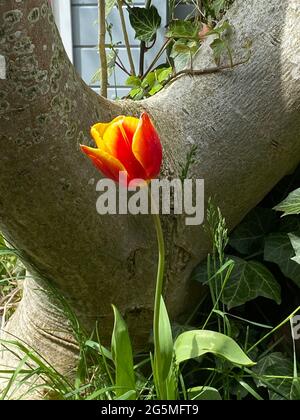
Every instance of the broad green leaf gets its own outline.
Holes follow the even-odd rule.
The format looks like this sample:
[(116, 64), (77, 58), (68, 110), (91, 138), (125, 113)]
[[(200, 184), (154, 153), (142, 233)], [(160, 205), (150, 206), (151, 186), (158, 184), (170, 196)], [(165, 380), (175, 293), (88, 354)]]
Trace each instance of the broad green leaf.
[(177, 365), (188, 360), (200, 357), (206, 354), (210, 353), (218, 357), (222, 358), (235, 365), (244, 366), (251, 366), (255, 365), (233, 339), (217, 332), (211, 331), (198, 330), (186, 332), (180, 335), (175, 342), (174, 347)]
[[(116, 380), (115, 378), (116, 394), (117, 398), (122, 397), (126, 392), (135, 390), (136, 388), (134, 368), (132, 348), (127, 326), (123, 318), (117, 308), (113, 306), (115, 323), (112, 338), (112, 355), (115, 366), (115, 372)], [(130, 398), (135, 400), (135, 395)]]
[(159, 83), (163, 83), (167, 81), (170, 77), (172, 75), (173, 71), (172, 67), (167, 67), (169, 68), (163, 68), (156, 71), (157, 75), (157, 78)]
[(295, 252), (296, 256), (291, 259), (299, 264), (300, 264), (300, 237), (297, 236), (292, 234), (289, 234), (289, 237), (293, 248)]
[[(292, 395), (294, 378), (293, 377), (293, 363), (291, 359), (287, 357), (282, 353), (276, 352), (277, 353), (272, 353), (259, 360), (257, 364), (252, 370), (262, 379), (257, 378), (256, 381), (257, 386), (269, 388), (268, 389), (271, 400), (290, 400)], [(272, 378), (273, 375), (276, 378)]]
[(129, 86), (135, 88), (139, 88), (141, 85), (141, 79), (137, 76), (129, 76), (126, 81), (126, 86)]
[[(281, 301), (281, 288), (271, 272), (261, 263), (254, 261), (249, 261), (233, 256), (229, 256), (230, 259), (226, 263), (218, 272), (218, 276), (214, 276), (214, 281), (221, 280), (217, 277), (221, 274), (225, 277), (227, 270), (234, 264), (231, 274), (225, 286), (222, 300), (227, 305), (229, 309), (240, 306), (261, 296), (273, 300), (280, 305)], [(199, 265), (194, 271), (191, 278), (203, 284), (208, 284), (207, 261)]]
[(230, 245), (238, 252), (245, 255), (250, 255), (264, 250), (264, 243), (266, 235), (274, 231), (277, 226), (277, 217), (275, 212), (269, 209), (261, 208), (257, 208), (249, 213), (243, 221), (233, 232), (230, 237)]
[(172, 22), (166, 34), (166, 37), (178, 39), (179, 38), (184, 39), (199, 39), (199, 33), (201, 29), (201, 23), (197, 22), (178, 20)]
[(284, 275), (294, 281), (297, 286), (300, 287), (300, 266), (296, 262), (291, 259), (295, 257), (295, 253), (288, 234), (282, 233), (276, 233), (269, 235), (266, 239), (265, 246), (264, 257), (266, 261), (274, 263), (278, 265)]
[(174, 43), (170, 56), (173, 58), (175, 67), (177, 72), (178, 72), (187, 68), (191, 68), (192, 62), (193, 57), (199, 49), (201, 43), (196, 41), (188, 41), (188, 42), (184, 39), (180, 39)]
[(192, 388), (187, 391), (189, 399), (190, 400), (208, 400), (212, 401), (214, 400), (218, 401), (222, 400), (222, 399), (217, 389), (210, 387), (202, 386), (204, 387), (196, 387)]
[(130, 22), (136, 34), (136, 39), (146, 42), (151, 42), (155, 38), (157, 31), (161, 25), (161, 18), (156, 7), (152, 6), (146, 10), (146, 8), (138, 7), (129, 8), (129, 14)]
[(210, 44), (211, 49), (212, 48), (216, 62), (219, 62), (223, 53), (226, 52), (226, 45), (224, 40), (217, 38)]
[(259, 262), (253, 261), (248, 261), (235, 257), (231, 257), (235, 263), (233, 270), (224, 290), (224, 302), (230, 310), (235, 307), (240, 306), (260, 296), (273, 300), (279, 305), (281, 302), (281, 287), (271, 272), (264, 265)]
[(155, 84), (149, 92), (149, 95), (153, 96), (154, 95), (163, 89), (163, 85), (161, 83), (157, 82)]
[(163, 298), (161, 297), (160, 311), (159, 326), (159, 334), (160, 356), (161, 364), (162, 368), (162, 372), (160, 372), (162, 379), (165, 380), (168, 376), (171, 368), (173, 357), (173, 342), (172, 331), (168, 314)]
[(274, 208), (276, 210), (284, 213), (283, 216), (293, 215), (297, 215), (300, 214), (300, 188), (289, 194), (289, 196), (281, 203)]

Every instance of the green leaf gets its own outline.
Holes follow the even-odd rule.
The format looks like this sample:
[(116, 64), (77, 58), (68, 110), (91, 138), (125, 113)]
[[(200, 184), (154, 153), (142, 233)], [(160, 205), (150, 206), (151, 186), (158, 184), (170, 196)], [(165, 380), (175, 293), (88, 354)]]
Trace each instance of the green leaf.
[(163, 380), (167, 378), (170, 372), (171, 367), (173, 358), (173, 342), (172, 331), (168, 314), (163, 298), (161, 297), (160, 311), (159, 326), (159, 337), (160, 351), (160, 355), (162, 370), (160, 373)]
[(189, 399), (190, 400), (207, 400), (214, 401), (214, 400), (218, 401), (222, 400), (222, 399), (217, 389), (210, 387), (202, 386), (204, 387), (196, 387), (192, 388), (187, 391)]
[(226, 44), (224, 40), (217, 38), (219, 39), (215, 39), (210, 45), (211, 49), (212, 48), (216, 62), (219, 62), (222, 56), (222, 55), (226, 50)]
[(86, 346), (98, 352), (99, 354), (99, 355), (103, 356), (108, 359), (112, 361), (113, 361), (113, 358), (111, 352), (104, 347), (98, 343), (90, 340), (88, 340), (85, 344)]
[[(252, 370), (260, 377), (255, 379), (257, 386), (269, 388), (268, 389), (271, 400), (290, 400), (292, 395), (293, 385), (294, 380), (293, 375), (293, 362), (282, 353), (277, 352), (275, 353), (271, 353), (259, 360), (257, 364)], [(272, 378), (273, 375), (276, 378)]]
[(186, 332), (180, 335), (175, 342), (174, 347), (177, 365), (188, 360), (200, 357), (206, 354), (210, 353), (218, 357), (222, 358), (235, 365), (244, 366), (251, 366), (255, 365), (233, 339), (217, 332), (211, 331), (202, 331), (198, 330)]
[(261, 208), (257, 208), (249, 213), (240, 225), (235, 229), (231, 235), (229, 244), (237, 251), (242, 254), (249, 255), (259, 252), (263, 252), (264, 248), (265, 236), (273, 231), (277, 225), (277, 220), (276, 213), (269, 209)]
[(201, 23), (199, 22), (185, 21), (181, 20), (177, 20), (172, 22), (166, 34), (166, 37), (171, 38), (179, 39), (177, 38), (195, 39), (199, 40), (199, 33), (201, 29)]
[(137, 76), (129, 76), (126, 81), (126, 86), (129, 86), (135, 88), (139, 88), (141, 85), (141, 79)]
[[(222, 300), (228, 307), (230, 309), (240, 306), (260, 296), (273, 300), (280, 305), (281, 301), (281, 288), (271, 272), (261, 263), (254, 261), (249, 261), (233, 256), (227, 256), (229, 259), (218, 271), (214, 278), (218, 280), (218, 276), (223, 273), (223, 278), (226, 274), (226, 271), (234, 264), (231, 274), (225, 286)], [(192, 275), (192, 279), (204, 284), (208, 284), (207, 262), (204, 262), (195, 269)]]
[(217, 18), (220, 14), (220, 12), (224, 9), (226, 0), (214, 0), (212, 6), (213, 9), (215, 13), (215, 14)]
[(177, 72), (182, 70), (188, 67), (191, 67), (193, 57), (199, 49), (201, 42), (191, 41), (188, 42), (184, 39), (180, 39), (174, 43), (170, 56), (173, 58), (175, 67)]
[(299, 264), (300, 264), (300, 237), (293, 235), (294, 234), (289, 234), (289, 237), (293, 248), (295, 252), (296, 256), (291, 259)]
[(289, 196), (281, 203), (274, 208), (276, 210), (284, 213), (283, 216), (293, 215), (297, 215), (300, 214), (300, 188), (295, 191), (289, 194)]
[(163, 85), (161, 83), (157, 82), (155, 84), (149, 92), (149, 95), (152, 96), (154, 95), (163, 89)]
[(273, 300), (279, 305), (281, 302), (281, 287), (271, 272), (261, 263), (254, 261), (246, 261), (237, 257), (231, 257), (235, 264), (230, 277), (224, 290), (224, 302), (230, 310), (235, 307), (240, 306), (260, 296)]
[(138, 7), (129, 8), (129, 14), (130, 22), (136, 34), (136, 39), (146, 42), (151, 42), (155, 38), (157, 31), (161, 25), (161, 18), (156, 7), (150, 5), (150, 8), (146, 8)]
[(284, 275), (294, 281), (294, 283), (300, 287), (300, 268), (299, 264), (291, 259), (295, 257), (295, 253), (288, 234), (282, 233), (275, 233), (268, 236), (265, 243), (264, 257), (266, 261), (274, 263), (278, 265)]
[(8, 247), (0, 247), (0, 256), (9, 256), (7, 255), (13, 256), (11, 255), (16, 256), (18, 255), (16, 250), (7, 248)]
[[(116, 394), (117, 398), (122, 398), (127, 391), (135, 391), (136, 388), (132, 348), (127, 326), (123, 318), (115, 306), (113, 306), (115, 323), (114, 324), (114, 328), (112, 336), (112, 355), (115, 366), (115, 370), (116, 380), (115, 378)], [(135, 393), (130, 399), (135, 399)]]
[(173, 71), (172, 67), (167, 67), (169, 68), (162, 68), (156, 71), (157, 77), (157, 79), (159, 83), (163, 83), (167, 81), (170, 77), (172, 75)]

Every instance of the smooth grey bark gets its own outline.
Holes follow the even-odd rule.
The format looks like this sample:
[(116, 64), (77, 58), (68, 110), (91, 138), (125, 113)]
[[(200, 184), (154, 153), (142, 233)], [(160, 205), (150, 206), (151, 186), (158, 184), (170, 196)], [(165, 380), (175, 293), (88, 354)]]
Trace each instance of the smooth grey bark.
[[(98, 216), (95, 209), (97, 195), (95, 188), (99, 175), (80, 152), (78, 143), (90, 143), (89, 126), (98, 121), (108, 121), (120, 114), (138, 115), (143, 109), (150, 113), (160, 133), (164, 149), (164, 165), (162, 176), (177, 177), (191, 143), (198, 145), (197, 163), (192, 168), (193, 176), (206, 179), (206, 197), (213, 196), (222, 209), (231, 229), (273, 188), (279, 180), (294, 169), (300, 160), (300, 6), (298, 0), (236, 1), (227, 17), (234, 28), (232, 39), (235, 61), (242, 60), (247, 53), (241, 47), (252, 41), (252, 56), (248, 63), (218, 74), (181, 78), (153, 98), (137, 103), (129, 101), (111, 102), (99, 97), (83, 83), (66, 57), (47, 2), (35, 0), (17, 3), (11, 0), (0, 0), (0, 54), (7, 60), (4, 75), (0, 81), (0, 228), (11, 242), (25, 255), (27, 260), (56, 285), (68, 300), (84, 326), (90, 330), (99, 322), (101, 336), (108, 341), (112, 325), (111, 302), (120, 309), (129, 323), (136, 346), (140, 346), (148, 335), (151, 323), (157, 255), (154, 229), (150, 217)], [(74, 364), (76, 348), (70, 329), (62, 313), (44, 292), (40, 280), (26, 280), (23, 301), (7, 327), (7, 334), (13, 333), (41, 352), (61, 371), (68, 372)], [(198, 289), (189, 280), (190, 273), (197, 263), (207, 255), (209, 244), (201, 228), (186, 227), (182, 217), (163, 217), (167, 248), (166, 296), (171, 318), (176, 319), (193, 307), (193, 300), (197, 300)], [(211, 66), (211, 54), (206, 44), (197, 58), (197, 68)]]

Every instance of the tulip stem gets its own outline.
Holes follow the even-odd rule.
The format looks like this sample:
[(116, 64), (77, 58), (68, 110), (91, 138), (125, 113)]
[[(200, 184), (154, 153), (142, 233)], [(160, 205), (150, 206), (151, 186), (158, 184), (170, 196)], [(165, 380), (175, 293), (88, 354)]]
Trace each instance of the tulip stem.
[[(162, 227), (160, 218), (159, 214), (153, 214), (153, 218), (156, 230), (157, 239), (159, 255), (157, 275), (155, 296), (154, 313), (153, 328), (154, 340), (154, 347), (155, 351), (154, 356), (154, 361), (155, 373), (158, 391), (161, 393), (163, 387), (160, 379), (162, 370), (160, 352), (160, 344), (159, 327), (160, 311), (161, 301), (163, 290), (164, 275), (165, 263), (165, 247)], [(152, 197), (151, 201), (152, 209), (154, 205), (154, 200)]]

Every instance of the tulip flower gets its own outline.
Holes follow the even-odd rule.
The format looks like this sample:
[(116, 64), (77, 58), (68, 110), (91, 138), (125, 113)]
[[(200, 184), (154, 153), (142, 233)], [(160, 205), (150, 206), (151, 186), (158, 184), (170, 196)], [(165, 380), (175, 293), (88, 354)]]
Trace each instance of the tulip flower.
[(88, 156), (99, 171), (105, 176), (119, 183), (119, 176), (121, 171), (127, 173), (127, 180), (128, 184), (134, 180), (139, 179), (148, 182), (157, 177), (160, 171), (162, 160), (162, 148), (159, 136), (148, 114), (144, 112), (139, 119), (127, 116), (120, 116), (116, 118), (111, 122), (106, 124), (100, 123), (93, 126), (91, 130), (91, 134), (98, 148), (93, 148), (85, 146), (81, 146), (81, 150)]

